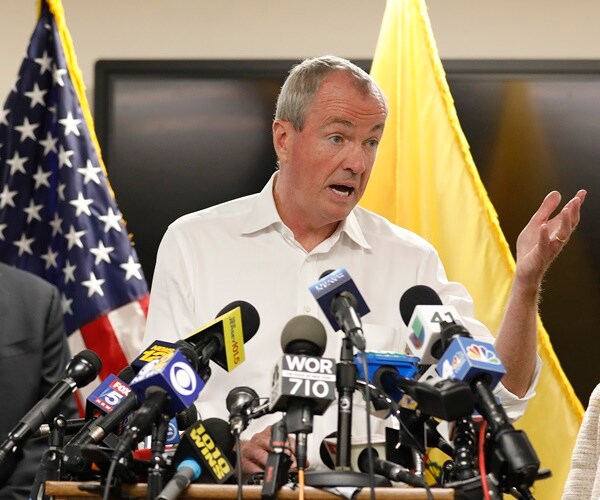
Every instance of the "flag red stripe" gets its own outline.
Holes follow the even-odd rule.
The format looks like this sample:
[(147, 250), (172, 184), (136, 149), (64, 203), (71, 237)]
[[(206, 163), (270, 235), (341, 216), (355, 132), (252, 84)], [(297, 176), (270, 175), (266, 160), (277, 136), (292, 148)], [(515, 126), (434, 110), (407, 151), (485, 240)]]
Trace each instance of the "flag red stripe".
[(81, 334), (87, 348), (96, 352), (101, 359), (103, 364), (99, 376), (103, 380), (110, 374), (117, 374), (123, 368), (129, 364), (107, 316), (102, 316), (80, 328)]
[(144, 317), (147, 317), (148, 313), (149, 302), (150, 296), (151, 295), (147, 294), (145, 296), (138, 301), (141, 307), (144, 314)]

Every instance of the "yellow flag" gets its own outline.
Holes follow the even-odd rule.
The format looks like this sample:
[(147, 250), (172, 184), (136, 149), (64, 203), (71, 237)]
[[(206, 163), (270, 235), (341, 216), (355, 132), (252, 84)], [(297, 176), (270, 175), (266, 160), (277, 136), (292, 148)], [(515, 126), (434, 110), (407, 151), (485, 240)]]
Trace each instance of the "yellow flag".
[[(477, 316), (494, 334), (499, 328), (511, 286), (515, 265), (508, 246), (499, 226), (496, 213), (479, 178), (468, 144), (461, 129), (433, 36), (424, 0), (388, 0), (372, 67), (372, 75), (387, 96), (390, 109), (385, 131), (368, 188), (360, 204), (386, 217), (393, 222), (420, 234), (437, 248), (450, 279), (464, 284), (474, 298)], [(554, 477), (534, 483), (535, 497), (547, 499), (560, 498), (570, 464), (570, 456), (583, 414), (583, 408), (562, 370), (550, 343), (548, 335), (538, 319), (538, 336), (543, 367), (536, 396), (517, 425), (525, 430), (541, 461), (541, 467), (551, 469)]]

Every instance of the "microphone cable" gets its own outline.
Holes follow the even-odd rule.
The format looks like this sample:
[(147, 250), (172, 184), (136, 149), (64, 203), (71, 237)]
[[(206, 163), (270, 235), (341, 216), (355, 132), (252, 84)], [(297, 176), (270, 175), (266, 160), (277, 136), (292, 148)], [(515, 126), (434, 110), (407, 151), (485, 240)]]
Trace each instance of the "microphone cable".
[(486, 426), (487, 422), (483, 420), (480, 425), (479, 434), (479, 441), (478, 445), (479, 457), (479, 469), (481, 480), (481, 484), (485, 500), (490, 500), (489, 488), (487, 480), (487, 473), (485, 464), (484, 445), (485, 440)]
[(118, 458), (112, 457), (110, 465), (106, 478), (103, 495), (103, 500), (110, 500), (110, 493), (112, 480), (118, 463)]

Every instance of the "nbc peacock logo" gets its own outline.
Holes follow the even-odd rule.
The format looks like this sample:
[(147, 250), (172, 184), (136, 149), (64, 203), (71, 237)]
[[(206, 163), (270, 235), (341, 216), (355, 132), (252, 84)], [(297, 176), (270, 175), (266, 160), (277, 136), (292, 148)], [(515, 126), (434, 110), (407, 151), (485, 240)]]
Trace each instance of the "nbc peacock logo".
[(472, 344), (467, 347), (467, 356), (472, 360), (490, 363), (500, 365), (501, 363), (499, 359), (493, 350), (489, 349), (484, 346), (480, 345)]

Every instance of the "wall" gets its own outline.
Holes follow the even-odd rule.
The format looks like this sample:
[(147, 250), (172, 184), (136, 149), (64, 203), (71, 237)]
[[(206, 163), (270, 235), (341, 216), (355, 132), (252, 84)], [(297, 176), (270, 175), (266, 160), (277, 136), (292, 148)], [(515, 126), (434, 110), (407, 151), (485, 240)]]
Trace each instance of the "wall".
[[(94, 63), (99, 59), (172, 59), (301, 58), (305, 56), (332, 53), (358, 59), (370, 59), (373, 55), (386, 0), (304, 0), (300, 1), (234, 0), (213, 1), (201, 0), (101, 0), (63, 0), (66, 18), (87, 87), (89, 100), (93, 102)], [(476, 0), (427, 0), (429, 13), (442, 59), (600, 59), (600, 31), (596, 27), (600, 16), (600, 2), (593, 0), (566, 1), (562, 0), (540, 0), (495, 2)], [(0, 76), (0, 99), (4, 99), (13, 83), (35, 22), (36, 0), (0, 0), (0, 30), (2, 34)], [(578, 392), (584, 405), (597, 373), (585, 374), (590, 364), (583, 361), (581, 378), (587, 380), (587, 386)], [(561, 291), (560, 280), (549, 281), (548, 286)], [(569, 359), (572, 367), (578, 362)]]
[[(330, 53), (369, 60), (373, 54), (385, 4), (385, 0), (303, 0), (299, 2), (263, 0), (172, 0), (168, 2), (161, 0), (63, 0), (66, 17), (87, 86), (91, 89), (93, 82), (93, 65), (98, 58), (293, 58)], [(600, 58), (600, 31), (596, 27), (600, 16), (600, 1), (530, 0), (526, 2), (514, 0), (498, 2), (471, 0), (428, 0), (427, 5), (442, 58), (506, 58), (533, 59), (537, 58), (582, 59)], [(0, 73), (0, 91), (7, 92), (12, 85), (29, 37), (33, 29), (37, 3), (32, 0), (0, 0), (0, 31), (3, 40)]]

